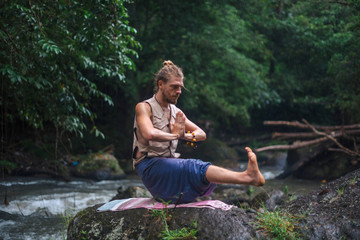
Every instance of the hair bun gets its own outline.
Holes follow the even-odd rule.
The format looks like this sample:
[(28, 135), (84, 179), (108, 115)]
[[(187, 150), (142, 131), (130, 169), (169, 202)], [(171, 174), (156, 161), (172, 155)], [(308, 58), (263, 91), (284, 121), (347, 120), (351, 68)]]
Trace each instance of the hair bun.
[(163, 66), (165, 67), (166, 66), (170, 66), (175, 64), (170, 60), (167, 60), (163, 62)]

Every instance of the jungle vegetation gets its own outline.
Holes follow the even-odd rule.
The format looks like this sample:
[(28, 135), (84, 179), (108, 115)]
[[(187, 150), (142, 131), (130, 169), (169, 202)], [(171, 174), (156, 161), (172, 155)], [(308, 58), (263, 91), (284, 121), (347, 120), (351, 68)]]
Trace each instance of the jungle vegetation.
[(96, 151), (110, 144), (114, 144), (118, 158), (130, 158), (134, 109), (136, 103), (153, 95), (153, 77), (164, 60), (171, 60), (184, 70), (186, 89), (180, 98), (178, 105), (193, 122), (212, 121), (216, 134), (240, 134), (244, 127), (261, 128), (263, 120), (298, 120), (304, 118), (313, 123), (332, 125), (360, 123), (360, 0), (333, 1), (261, 0), (257, 1), (231, 0), (174, 1), (152, 0), (91, 0), (87, 1), (69, 0), (47, 1), (31, 0), (1, 0), (0, 7), (1, 146), (2, 164), (7, 163), (4, 156), (19, 149), (34, 150), (35, 146), (50, 157), (57, 159), (64, 153)]

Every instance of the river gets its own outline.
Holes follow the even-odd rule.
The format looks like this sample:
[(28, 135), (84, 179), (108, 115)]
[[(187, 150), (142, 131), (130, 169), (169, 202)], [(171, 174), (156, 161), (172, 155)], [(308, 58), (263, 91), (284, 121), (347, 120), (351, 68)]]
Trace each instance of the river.
[[(28, 177), (24, 178), (12, 178), (0, 181), (0, 240), (57, 240), (66, 239), (66, 232), (64, 220), (80, 210), (93, 205), (106, 202), (116, 195), (117, 189), (121, 186), (136, 186), (143, 187), (142, 181), (135, 177), (129, 179), (109, 181), (101, 181), (97, 182), (80, 180), (75, 180), (70, 182), (66, 182), (58, 180), (44, 179)], [(281, 189), (281, 191), (286, 185), (291, 193), (303, 194), (313, 189), (321, 184), (315, 181), (293, 180), (277, 180), (273, 179), (280, 171), (272, 168), (262, 170), (267, 182), (262, 190), (269, 191), (274, 188)], [(5, 194), (9, 203), (5, 205)]]

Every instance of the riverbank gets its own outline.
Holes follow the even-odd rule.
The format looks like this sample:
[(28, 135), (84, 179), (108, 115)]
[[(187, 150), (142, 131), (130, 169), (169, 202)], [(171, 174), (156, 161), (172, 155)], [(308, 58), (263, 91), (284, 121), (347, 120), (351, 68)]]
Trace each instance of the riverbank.
[[(54, 239), (63, 239), (63, 236), (66, 232), (64, 221), (65, 216), (71, 216), (82, 209), (109, 201), (116, 195), (119, 187), (125, 188), (130, 187), (144, 187), (137, 175), (133, 174), (128, 174), (126, 179), (119, 180), (101, 181), (96, 182), (82, 179), (73, 179), (73, 181), (67, 182), (46, 177), (12, 177), (0, 181), (0, 238), (20, 240), (29, 239), (49, 240)], [(291, 179), (285, 181), (281, 181), (272, 179), (267, 179), (266, 185), (261, 188), (253, 188), (253, 197), (259, 192), (269, 192), (273, 189), (281, 189), (288, 188), (289, 192), (304, 193), (308, 192), (320, 185), (320, 181), (314, 181)], [(270, 172), (264, 171), (265, 175), (270, 176), (276, 175)], [(8, 205), (4, 204), (5, 194), (7, 197)], [(228, 191), (233, 192), (230, 185)], [(249, 190), (248, 186), (241, 189)]]
[[(75, 179), (69, 182), (41, 177), (13, 177), (0, 181), (0, 239), (24, 240), (28, 239), (49, 240), (62, 239), (66, 232), (64, 220), (67, 216), (71, 216), (84, 208), (97, 204), (109, 201), (116, 193), (118, 186), (142, 186), (141, 181), (135, 178), (119, 180), (103, 181), (96, 182), (82, 179)], [(8, 204), (5, 204), (5, 195), (7, 199)]]

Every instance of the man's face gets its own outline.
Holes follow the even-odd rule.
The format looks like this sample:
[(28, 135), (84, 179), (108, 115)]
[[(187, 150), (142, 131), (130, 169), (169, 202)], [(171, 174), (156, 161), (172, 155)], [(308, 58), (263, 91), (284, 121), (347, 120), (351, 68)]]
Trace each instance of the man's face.
[(182, 91), (183, 86), (184, 88), (183, 79), (179, 77), (173, 77), (166, 83), (162, 83), (162, 86), (160, 86), (160, 90), (163, 96), (163, 99), (167, 102), (171, 104), (176, 104), (179, 97)]

